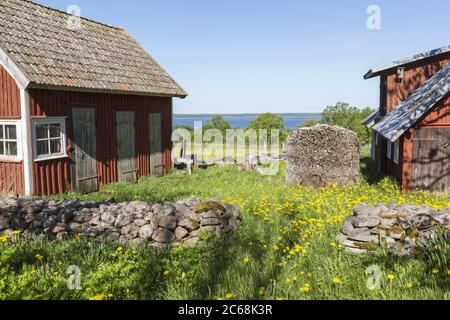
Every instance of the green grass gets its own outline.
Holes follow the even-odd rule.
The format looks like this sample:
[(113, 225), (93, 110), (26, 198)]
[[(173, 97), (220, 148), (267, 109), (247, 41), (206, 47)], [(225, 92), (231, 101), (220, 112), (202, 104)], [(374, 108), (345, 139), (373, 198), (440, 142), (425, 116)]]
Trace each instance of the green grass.
[[(195, 248), (179, 248), (169, 251), (156, 251), (151, 249), (126, 247), (119, 252), (115, 243), (100, 243), (82, 239), (75, 239), (58, 242), (48, 242), (37, 239), (27, 240), (18, 235), (13, 244), (10, 240), (0, 243), (0, 299), (87, 299), (93, 297), (111, 299), (225, 299), (230, 296), (234, 299), (447, 299), (450, 287), (447, 260), (431, 249), (426, 250), (416, 259), (394, 258), (383, 249), (372, 255), (357, 256), (346, 253), (334, 241), (344, 218), (352, 214), (352, 207), (358, 202), (373, 204), (390, 202), (428, 204), (436, 208), (450, 206), (450, 197), (423, 192), (404, 195), (395, 183), (374, 173), (369, 160), (363, 159), (362, 164), (363, 177), (357, 185), (345, 188), (333, 187), (317, 190), (288, 185), (284, 181), (284, 168), (275, 176), (262, 176), (255, 172), (237, 173), (234, 167), (213, 167), (207, 170), (197, 171), (192, 175), (173, 173), (160, 178), (144, 178), (137, 184), (117, 184), (106, 187), (96, 194), (58, 196), (96, 200), (114, 198), (118, 201), (142, 200), (150, 202), (171, 201), (192, 197), (217, 198), (240, 207), (244, 216), (243, 227), (228, 240), (211, 238), (205, 240), (203, 245)], [(68, 290), (66, 269), (74, 264), (81, 269), (82, 290)], [(379, 290), (368, 290), (367, 283), (371, 278), (366, 272), (371, 267), (379, 271)], [(433, 274), (433, 268), (439, 268), (439, 272)], [(393, 275), (395, 279), (388, 280), (388, 274)]]

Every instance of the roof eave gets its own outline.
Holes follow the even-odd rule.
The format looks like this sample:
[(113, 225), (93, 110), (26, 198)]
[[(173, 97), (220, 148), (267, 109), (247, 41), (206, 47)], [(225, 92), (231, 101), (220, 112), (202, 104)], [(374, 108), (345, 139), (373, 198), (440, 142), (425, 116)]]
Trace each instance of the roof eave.
[(190, 95), (186, 92), (182, 93), (165, 93), (149, 92), (135, 91), (113, 90), (105, 89), (87, 88), (79, 87), (61, 86), (57, 86), (42, 84), (32, 82), (28, 85), (28, 89), (52, 90), (61, 91), (79, 92), (90, 93), (100, 93), (113, 94), (130, 95), (147, 96), (158, 97), (177, 98), (184, 99)]

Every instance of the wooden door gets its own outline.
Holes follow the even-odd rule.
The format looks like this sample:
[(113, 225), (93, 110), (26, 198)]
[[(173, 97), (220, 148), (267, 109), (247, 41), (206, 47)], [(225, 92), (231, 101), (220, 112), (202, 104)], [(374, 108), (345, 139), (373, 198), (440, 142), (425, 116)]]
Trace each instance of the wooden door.
[(74, 151), (71, 156), (72, 162), (72, 187), (74, 192), (85, 193), (93, 192), (98, 190), (98, 179), (96, 157), (96, 113), (94, 108), (72, 108), (73, 128), (73, 143)]
[(413, 156), (412, 174), (413, 184), (413, 188), (439, 192), (450, 192), (450, 128), (422, 128), (414, 131)]
[(118, 180), (120, 181), (129, 182), (136, 181), (137, 177), (135, 153), (135, 134), (134, 130), (135, 126), (135, 121), (134, 112), (123, 112), (121, 111), (116, 113), (117, 131), (117, 139), (118, 161)]
[(161, 113), (150, 113), (149, 116), (150, 140), (150, 161), (151, 175), (163, 175), (164, 171), (164, 167), (162, 149), (162, 136)]

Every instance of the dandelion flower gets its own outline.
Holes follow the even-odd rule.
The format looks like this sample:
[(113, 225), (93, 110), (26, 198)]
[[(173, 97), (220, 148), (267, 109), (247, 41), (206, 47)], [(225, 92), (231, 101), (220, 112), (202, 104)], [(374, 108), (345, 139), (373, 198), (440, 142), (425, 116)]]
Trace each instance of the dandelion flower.
[(264, 296), (265, 292), (265, 288), (264, 287), (260, 287), (258, 290), (258, 295), (260, 296)]
[(120, 245), (117, 249), (118, 252), (122, 252), (123, 251), (123, 247), (121, 246)]
[(336, 277), (334, 278), (332, 279), (334, 280), (332, 280), (334, 284), (339, 284), (341, 282), (340, 278)]
[(250, 261), (251, 260), (247, 257), (245, 257), (243, 261), (244, 261), (244, 263), (248, 264)]
[(13, 231), (13, 234), (16, 235), (20, 235), (21, 233), (21, 231), (17, 230)]
[(89, 300), (96, 301), (100, 301), (105, 300), (105, 296), (104, 294), (100, 294), (89, 298)]
[(433, 268), (432, 271), (433, 274), (438, 274), (440, 270), (437, 268)]
[(388, 273), (387, 278), (392, 281), (393, 280), (395, 279), (395, 275), (393, 274), (389, 274)]
[(167, 270), (163, 272), (163, 274), (165, 277), (169, 276), (170, 272)]
[(227, 294), (226, 295), (226, 299), (228, 299), (229, 300), (233, 298), (233, 294), (229, 293)]
[(310, 287), (305, 285), (304, 287), (300, 288), (300, 291), (304, 293), (306, 293), (310, 292)]
[(406, 286), (407, 289), (409, 289), (413, 288), (413, 284), (411, 283), (407, 283)]
[(35, 255), (36, 259), (41, 260), (43, 260), (44, 257), (40, 254), (37, 254)]

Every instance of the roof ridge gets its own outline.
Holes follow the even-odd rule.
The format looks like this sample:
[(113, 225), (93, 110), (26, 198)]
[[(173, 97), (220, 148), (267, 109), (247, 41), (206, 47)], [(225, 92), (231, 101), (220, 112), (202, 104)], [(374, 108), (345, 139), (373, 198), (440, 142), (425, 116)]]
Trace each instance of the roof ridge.
[(377, 66), (371, 69), (365, 74), (364, 79), (369, 79), (374, 77), (380, 75), (381, 72), (394, 68), (418, 61), (434, 57), (443, 54), (450, 53), (450, 44), (442, 47), (431, 50), (413, 55), (406, 58), (399, 59), (386, 64)]
[[(18, 0), (20, 1), (27, 2), (27, 3), (41, 7), (45, 9), (55, 11), (63, 14), (69, 16), (73, 16), (65, 11), (38, 3), (31, 0)], [(98, 21), (93, 19), (82, 16), (79, 16), (81, 19), (97, 24), (118, 30), (125, 30), (124, 28), (117, 26)]]

